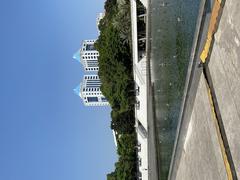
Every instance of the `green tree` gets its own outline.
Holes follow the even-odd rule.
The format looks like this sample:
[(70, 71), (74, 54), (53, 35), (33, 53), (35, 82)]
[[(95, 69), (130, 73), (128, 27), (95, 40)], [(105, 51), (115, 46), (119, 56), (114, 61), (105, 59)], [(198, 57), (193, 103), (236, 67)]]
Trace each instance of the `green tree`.
[(120, 113), (113, 113), (115, 111), (112, 111), (112, 117), (111, 125), (111, 129), (115, 130), (118, 134), (130, 134), (134, 132), (135, 130), (134, 126), (135, 122), (135, 120), (134, 116), (133, 111), (128, 111)]
[(101, 89), (102, 92), (108, 100), (112, 108), (111, 118), (112, 116), (111, 128), (115, 130), (118, 134), (117, 138), (118, 146), (118, 153), (119, 157), (118, 161), (115, 165), (115, 171), (107, 175), (107, 180), (132, 180), (137, 178), (135, 176), (137, 171), (136, 167), (137, 157), (135, 145), (136, 145), (136, 137), (134, 125), (135, 124), (134, 113), (134, 104), (135, 100), (132, 62), (131, 45), (131, 26), (130, 5), (128, 0), (107, 0), (105, 3), (105, 17), (100, 21), (99, 28), (101, 32), (99, 37), (95, 45), (96, 49), (98, 50), (100, 55), (98, 60), (99, 62), (99, 71), (98, 73), (101, 79), (102, 84)]
[(117, 177), (115, 172), (111, 172), (113, 173), (107, 174), (107, 180), (117, 180)]

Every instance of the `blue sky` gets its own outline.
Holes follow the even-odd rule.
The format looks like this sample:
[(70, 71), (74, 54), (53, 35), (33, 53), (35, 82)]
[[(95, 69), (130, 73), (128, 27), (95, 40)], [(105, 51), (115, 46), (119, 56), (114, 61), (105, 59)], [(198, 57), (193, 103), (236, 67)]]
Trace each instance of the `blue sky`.
[(110, 127), (110, 108), (91, 108), (84, 107), (79, 97), (74, 94), (73, 90), (81, 81), (83, 74), (83, 69), (79, 62), (72, 60), (72, 55), (79, 49), (81, 40), (95, 38), (97, 37), (96, 22), (96, 14), (103, 11), (104, 0), (99, 0), (0, 0), (0, 83), (0, 176), (0, 180), (99, 180), (106, 179), (106, 173), (112, 171), (116, 160), (116, 154)]

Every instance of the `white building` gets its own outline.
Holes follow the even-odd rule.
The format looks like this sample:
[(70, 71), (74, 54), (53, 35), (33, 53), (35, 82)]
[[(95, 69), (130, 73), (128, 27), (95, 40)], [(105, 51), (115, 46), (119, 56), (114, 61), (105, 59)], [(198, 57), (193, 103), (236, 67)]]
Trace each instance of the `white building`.
[[(132, 44), (133, 66), (133, 71), (135, 83), (136, 98), (135, 113), (136, 122), (135, 123), (138, 145), (137, 144), (138, 150), (138, 180), (149, 180), (149, 172), (148, 165), (149, 167), (148, 150), (148, 113), (147, 108), (148, 104), (147, 78), (147, 61), (146, 56), (144, 50), (139, 50), (140, 40), (138, 34), (138, 18), (141, 18), (137, 14), (137, 0), (131, 0), (131, 12)], [(146, 3), (147, 5), (147, 0), (140, 0), (146, 7)]]
[(99, 54), (97, 50), (95, 49), (94, 44), (96, 40), (84, 40), (82, 43), (81, 49), (76, 52), (73, 57), (73, 58), (82, 63), (83, 66), (85, 71), (98, 71), (99, 69), (98, 64), (98, 60)]
[(107, 100), (102, 93), (100, 89), (101, 83), (98, 75), (84, 75), (83, 81), (79, 86), (74, 89), (74, 92), (81, 97), (85, 106), (104, 106), (109, 105), (108, 101)]

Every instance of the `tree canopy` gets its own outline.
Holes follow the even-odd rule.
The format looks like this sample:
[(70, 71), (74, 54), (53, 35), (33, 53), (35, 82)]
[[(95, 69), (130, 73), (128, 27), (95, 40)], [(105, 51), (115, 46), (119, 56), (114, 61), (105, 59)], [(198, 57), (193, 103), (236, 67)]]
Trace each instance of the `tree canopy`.
[(137, 166), (136, 141), (136, 135), (134, 126), (135, 122), (134, 113), (134, 105), (135, 99), (133, 73), (131, 47), (131, 28), (130, 5), (128, 0), (107, 0), (105, 3), (105, 17), (101, 20), (99, 25), (100, 35), (95, 44), (96, 49), (99, 51), (99, 76), (102, 82), (101, 91), (108, 100), (112, 108), (111, 117), (112, 117), (111, 128), (117, 133), (118, 153), (119, 158), (115, 165), (115, 171), (107, 175), (107, 180), (131, 180), (136, 179)]

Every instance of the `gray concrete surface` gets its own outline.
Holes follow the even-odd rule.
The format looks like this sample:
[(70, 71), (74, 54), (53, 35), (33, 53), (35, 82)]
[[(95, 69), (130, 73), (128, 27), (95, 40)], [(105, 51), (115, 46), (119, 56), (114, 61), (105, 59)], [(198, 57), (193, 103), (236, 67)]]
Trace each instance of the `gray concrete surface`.
[[(205, 180), (216, 180), (227, 179), (226, 171), (213, 119), (209, 100), (206, 87), (202, 73), (202, 69), (198, 67), (199, 58), (203, 45), (201, 38), (200, 38), (196, 50), (193, 49), (193, 65), (191, 69), (193, 75), (189, 76), (189, 84), (186, 89), (186, 102), (183, 108), (182, 122), (179, 127), (179, 135), (177, 140), (171, 168), (171, 175), (169, 179), (190, 180), (194, 179)], [(217, 102), (230, 150), (230, 151), (238, 178), (240, 180), (240, 95), (240, 20), (240, 0), (226, 0), (225, 5), (217, 34), (215, 36), (215, 42), (208, 67), (209, 67), (209, 74), (216, 97)], [(204, 39), (206, 35), (203, 27), (199, 36)]]
[(240, 179), (240, 0), (227, 0), (223, 12), (222, 17), (220, 21), (219, 28), (215, 36), (215, 41), (212, 52), (209, 64), (209, 69), (219, 108), (230, 149), (235, 168), (237, 173), (238, 179)]
[(175, 178), (181, 180), (223, 180), (227, 179), (226, 172), (217, 135), (211, 110), (211, 106), (208, 98), (208, 94), (204, 77), (201, 75), (200, 81), (197, 92), (195, 102), (193, 106), (193, 110), (190, 119), (186, 132), (185, 138), (181, 148), (183, 152), (181, 158), (176, 176)]
[[(240, 1), (233, 0), (231, 1), (226, 1), (221, 20), (220, 19), (219, 29), (215, 37), (215, 42), (208, 67), (209, 71), (208, 74), (216, 99), (220, 116), (223, 122), (223, 128), (226, 135), (225, 139), (229, 145), (231, 157), (233, 161), (238, 178), (239, 178), (240, 168), (240, 134), (238, 130), (240, 129), (240, 98), (238, 95), (240, 91), (240, 70), (239, 72), (240, 63), (239, 59), (240, 53), (240, 10)], [(197, 90), (197, 94), (202, 93), (201, 82), (197, 84), (199, 75), (198, 68), (193, 69), (195, 74), (190, 82), (187, 96), (186, 105), (184, 108), (183, 120), (179, 130), (179, 137), (176, 144), (176, 151), (173, 157), (172, 169), (170, 179), (227, 179), (225, 169), (220, 153), (215, 158), (217, 164), (213, 164), (207, 160), (197, 159), (194, 155), (194, 148), (187, 150), (186, 145), (187, 141), (194, 142), (194, 137), (197, 138), (197, 134), (202, 131), (201, 128), (197, 128), (193, 135), (188, 135), (193, 131), (192, 122), (195, 121), (192, 116), (198, 117), (200, 114), (196, 116), (195, 106), (200, 104), (208, 98), (208, 96), (202, 99), (194, 98)], [(212, 144), (207, 150), (202, 149), (197, 153), (205, 153), (207, 159), (210, 155), (210, 159), (214, 156), (210, 153), (220, 149), (219, 143)], [(199, 139), (203, 144), (208, 144), (211, 137), (212, 143), (217, 133), (213, 131), (209, 131), (211, 136), (207, 137), (203, 136)], [(203, 43), (201, 41), (197, 52), (196, 61), (199, 61), (199, 57)], [(199, 169), (192, 169), (193, 164), (199, 165)], [(202, 121), (205, 121), (210, 117), (206, 116), (202, 116)], [(203, 40), (206, 36), (204, 34), (201, 36)], [(191, 108), (194, 99), (193, 111)], [(190, 113), (192, 117), (188, 117)], [(203, 168), (208, 167), (207, 170)]]

